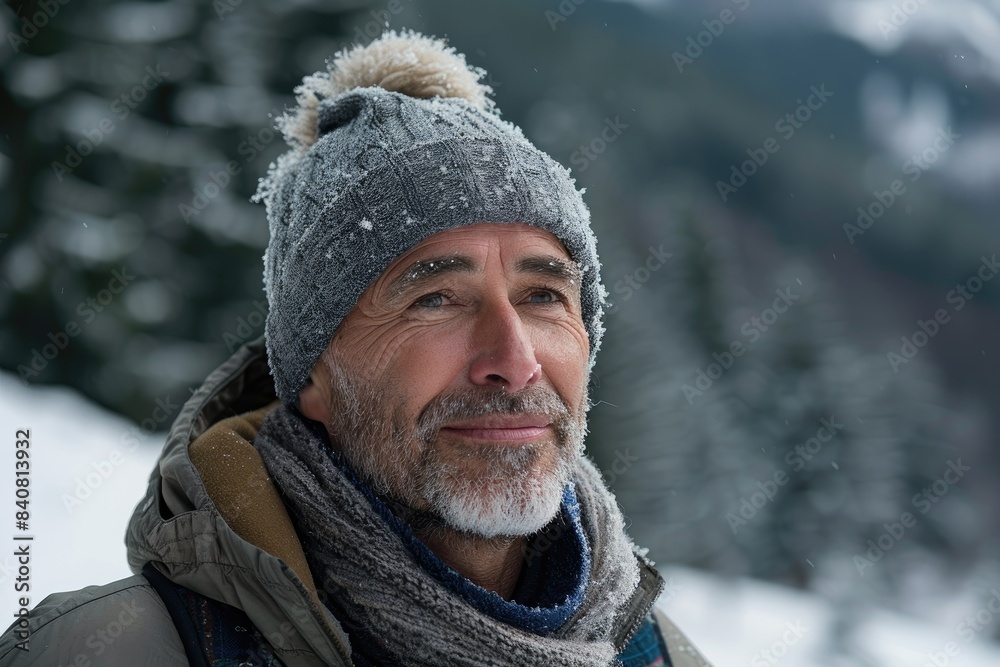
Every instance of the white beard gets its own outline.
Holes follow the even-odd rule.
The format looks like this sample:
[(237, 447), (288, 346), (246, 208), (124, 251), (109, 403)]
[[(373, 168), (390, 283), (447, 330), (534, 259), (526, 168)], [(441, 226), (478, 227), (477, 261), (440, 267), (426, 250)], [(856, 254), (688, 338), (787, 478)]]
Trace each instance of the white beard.
[(516, 448), (498, 447), (497, 458), (508, 464), (497, 470), (506, 474), (491, 475), (486, 479), (458, 478), (453, 466), (445, 465), (432, 466), (426, 469), (427, 477), (424, 482), (423, 494), (430, 504), (429, 510), (452, 529), (486, 538), (501, 536), (528, 536), (544, 528), (558, 513), (565, 488), (570, 476), (570, 458), (560, 455), (555, 469), (543, 473), (533, 467), (539, 447), (552, 445), (523, 445)]
[[(453, 530), (486, 538), (530, 535), (544, 528), (558, 513), (575, 457), (582, 455), (586, 427), (585, 416), (572, 417), (562, 400), (551, 390), (535, 389), (523, 400), (493, 393), (493, 398), (485, 400), (466, 397), (438, 401), (432, 416), (414, 431), (408, 428), (403, 414), (379, 412), (379, 406), (392, 405), (395, 398), (389, 391), (370, 382), (359, 381), (336, 359), (324, 353), (331, 380), (331, 437), (336, 439), (349, 466), (378, 493), (416, 511), (408, 519), (420, 518)], [(442, 421), (498, 412), (498, 406), (514, 401), (530, 410), (553, 415), (557, 420), (557, 437), (543, 443), (517, 445), (469, 446), (459, 463), (469, 462), (467, 467), (442, 459), (437, 430)], [(540, 470), (537, 465), (547, 449), (557, 448), (549, 470)], [(481, 471), (476, 471), (475, 459), (479, 459)]]

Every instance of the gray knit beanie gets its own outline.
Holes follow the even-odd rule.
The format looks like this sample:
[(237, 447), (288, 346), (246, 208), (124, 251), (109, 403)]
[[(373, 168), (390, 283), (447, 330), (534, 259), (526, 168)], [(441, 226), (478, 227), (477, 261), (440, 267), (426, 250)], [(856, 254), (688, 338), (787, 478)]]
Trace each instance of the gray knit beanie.
[(280, 400), (295, 406), (312, 370), (340, 323), (366, 288), (401, 254), (435, 233), (479, 222), (522, 222), (549, 231), (561, 241), (582, 272), (582, 316), (589, 337), (591, 370), (603, 334), (602, 315), (607, 294), (599, 275), (600, 265), (588, 210), (567, 169), (533, 146), (516, 126), (501, 119), (488, 95), (493, 89), (479, 82), (485, 71), (467, 66), (464, 57), (441, 41), (410, 32), (388, 32), (369, 45), (338, 52), (326, 71), (307, 76), (296, 90), (298, 105), (277, 121), (291, 149), (271, 165), (253, 200), (265, 202), (271, 237), (264, 256), (264, 285), (269, 308), (265, 332), (270, 368)]

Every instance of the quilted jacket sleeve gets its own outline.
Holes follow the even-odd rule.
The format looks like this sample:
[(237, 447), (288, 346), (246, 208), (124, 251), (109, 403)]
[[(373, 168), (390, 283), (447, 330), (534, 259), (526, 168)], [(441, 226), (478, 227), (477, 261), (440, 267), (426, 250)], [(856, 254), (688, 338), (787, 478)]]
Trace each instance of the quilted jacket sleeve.
[(92, 586), (73, 592), (51, 594), (29, 612), (27, 623), (27, 641), (22, 633), (26, 630), (16, 621), (0, 637), (0, 666), (93, 667), (104, 665), (143, 665), (151, 667), (186, 667), (188, 663), (183, 646), (163, 602), (142, 576), (135, 576), (102, 586)]

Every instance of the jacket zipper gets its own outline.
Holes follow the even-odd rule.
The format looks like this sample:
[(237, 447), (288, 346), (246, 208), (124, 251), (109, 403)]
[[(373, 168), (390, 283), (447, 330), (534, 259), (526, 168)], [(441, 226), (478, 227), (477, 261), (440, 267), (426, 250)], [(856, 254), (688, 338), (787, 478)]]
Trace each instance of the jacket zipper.
[(320, 623), (327, 633), (334, 641), (336, 647), (346, 665), (351, 666), (355, 665), (347, 648), (341, 639), (329, 625), (321, 610), (316, 607), (312, 597), (304, 585), (297, 576), (291, 578), (292, 582), (308, 602), (311, 611)]

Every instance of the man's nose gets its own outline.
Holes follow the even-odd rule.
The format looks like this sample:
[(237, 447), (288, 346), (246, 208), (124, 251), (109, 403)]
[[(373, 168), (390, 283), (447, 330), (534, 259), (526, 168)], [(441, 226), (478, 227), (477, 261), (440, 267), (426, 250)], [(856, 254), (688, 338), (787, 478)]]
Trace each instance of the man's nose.
[(507, 300), (502, 302), (484, 307), (475, 326), (473, 344), (476, 355), (470, 367), (470, 381), (477, 385), (498, 385), (513, 394), (541, 379), (541, 366), (537, 361), (529, 334), (518, 312)]

